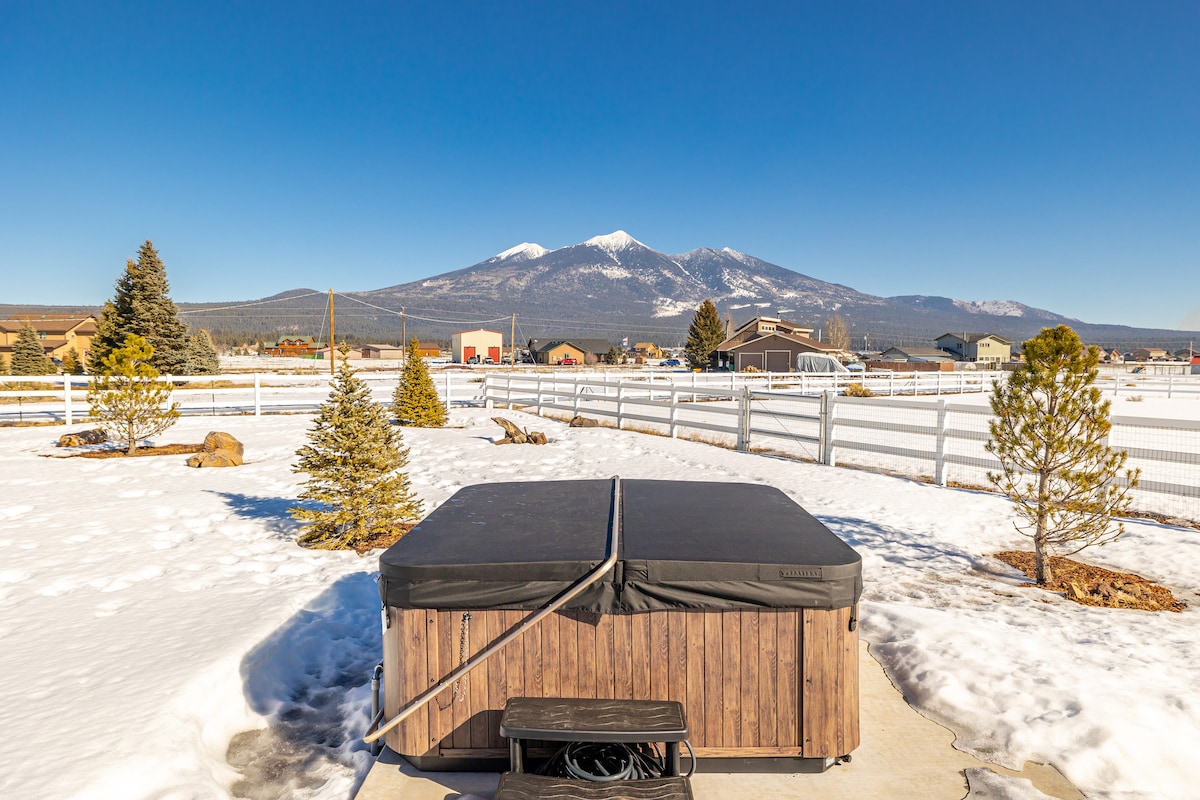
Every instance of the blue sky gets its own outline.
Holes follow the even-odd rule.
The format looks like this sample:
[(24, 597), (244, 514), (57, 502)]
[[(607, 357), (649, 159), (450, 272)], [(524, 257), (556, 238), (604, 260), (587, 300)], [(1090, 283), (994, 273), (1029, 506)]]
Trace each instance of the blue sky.
[(0, 303), (101, 303), (138, 245), (148, 237), (161, 250), (177, 301), (243, 301), (298, 287), (370, 290), (469, 266), (524, 240), (556, 248), (620, 228), (664, 253), (728, 246), (805, 274), (877, 295), (934, 294), (969, 300), (1010, 299), (1094, 322), (1200, 330), (1200, 6), (1193, 2), (487, 3), (341, 2), (47, 2), (0, 4)]

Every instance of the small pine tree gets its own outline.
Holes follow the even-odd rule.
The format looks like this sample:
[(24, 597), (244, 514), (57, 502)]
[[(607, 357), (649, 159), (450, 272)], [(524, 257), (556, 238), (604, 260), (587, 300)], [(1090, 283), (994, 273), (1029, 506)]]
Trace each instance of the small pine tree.
[(210, 335), (206, 329), (200, 329), (196, 334), (188, 338), (188, 359), (186, 367), (187, 375), (215, 375), (220, 373), (220, 364), (219, 357)]
[(607, 365), (617, 365), (621, 360), (621, 355), (615, 346), (610, 346), (610, 349), (604, 357), (604, 363)]
[(447, 421), (447, 410), (440, 400), (427, 366), (419, 353), (418, 341), (415, 337), (411, 342), (398, 385), (394, 393), (393, 404), (393, 411), (402, 425), (414, 427), (443, 427)]
[(13, 375), (48, 375), (56, 372), (54, 364), (45, 354), (43, 346), (34, 327), (27, 320), (22, 326), (14, 343), (11, 358), (11, 371)]
[(106, 302), (97, 323), (97, 333), (92, 342), (94, 363), (102, 364), (105, 357), (115, 349), (123, 346), (127, 336), (133, 334), (143, 337), (154, 350), (153, 366), (163, 374), (185, 374), (189, 354), (187, 328), (178, 316), (178, 309), (169, 296), (169, 287), (165, 267), (151, 241), (147, 240), (139, 249), (137, 260), (128, 260), (125, 271), (115, 284), (116, 293), (113, 299)]
[(342, 359), (328, 399), (321, 407), (306, 444), (297, 451), (299, 461), (292, 470), (309, 475), (298, 498), (319, 503), (319, 508), (300, 506), (288, 509), (293, 516), (308, 523), (299, 541), (303, 544), (324, 549), (351, 547), (366, 543), (375, 535), (391, 533), (400, 523), (420, 517), (421, 503), (412, 492), (406, 472), (408, 453), (400, 433), (391, 423), (385, 410), (373, 401), (369, 388), (350, 367), (346, 359)]
[(1008, 381), (996, 384), (990, 401), (995, 418), (989, 424), (991, 438), (985, 448), (1002, 462), (1002, 473), (988, 473), (993, 484), (1015, 501), (1017, 513), (1025, 522), (1016, 527), (1034, 542), (1037, 584), (1048, 585), (1053, 579), (1049, 555), (1071, 555), (1091, 545), (1112, 542), (1125, 531), (1122, 523), (1112, 526), (1112, 518), (1129, 509), (1128, 491), (1137, 485), (1139, 470), (1124, 470), (1125, 485), (1118, 484), (1128, 454), (1110, 448), (1104, 440), (1111, 429), (1110, 404), (1095, 385), (1099, 352), (1094, 346), (1085, 351), (1076, 333), (1066, 325), (1044, 330), (1023, 344), (1025, 361), (1011, 373)]
[(169, 403), (171, 387), (158, 379), (160, 374), (152, 365), (153, 348), (142, 337), (132, 334), (125, 340), (125, 345), (110, 352), (103, 360), (101, 373), (93, 382), (88, 392), (89, 413), (113, 439), (126, 441), (128, 455), (134, 455), (138, 441), (158, 435), (171, 427), (179, 418), (178, 403)]
[(83, 373), (83, 366), (76, 349), (72, 347), (68, 349), (62, 360), (61, 370), (64, 374), (75, 375), (79, 375)]
[(688, 330), (688, 336), (685, 348), (685, 356), (691, 369), (708, 369), (712, 364), (712, 356), (718, 345), (726, 339), (726, 332), (716, 307), (711, 300), (705, 300), (698, 309)]

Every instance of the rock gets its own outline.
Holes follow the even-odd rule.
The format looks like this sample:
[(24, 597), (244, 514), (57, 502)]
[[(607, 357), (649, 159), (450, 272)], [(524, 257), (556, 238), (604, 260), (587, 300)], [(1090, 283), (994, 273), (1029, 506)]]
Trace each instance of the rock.
[(547, 444), (548, 440), (544, 433), (535, 431), (529, 434), (528, 439), (529, 443), (537, 445)]
[(62, 435), (58, 442), (58, 446), (63, 447), (70, 447), (104, 443), (108, 440), (105, 431), (100, 429), (94, 429), (75, 433)]
[(193, 467), (227, 467), (238, 466), (243, 463), (244, 445), (234, 437), (227, 433), (214, 431), (207, 434), (203, 443), (201, 452), (192, 456), (187, 459), (187, 465)]
[(582, 427), (584, 428), (599, 427), (599, 422), (598, 420), (581, 416), (576, 416), (569, 422), (569, 427)]
[(187, 460), (187, 465), (194, 467), (231, 467), (240, 465), (242, 461), (235, 451), (229, 450), (222, 450), (210, 453), (200, 453), (190, 456)]

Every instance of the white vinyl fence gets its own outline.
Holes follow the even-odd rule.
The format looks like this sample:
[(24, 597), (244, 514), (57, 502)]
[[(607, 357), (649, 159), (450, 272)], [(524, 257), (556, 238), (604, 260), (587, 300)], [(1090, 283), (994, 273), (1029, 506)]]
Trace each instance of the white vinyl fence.
[[(699, 440), (746, 450), (767, 451), (826, 464), (879, 470), (945, 485), (988, 486), (987, 472), (1000, 466), (985, 450), (990, 412), (987, 406), (953, 401), (957, 393), (988, 391), (1005, 373), (869, 373), (865, 375), (746, 374), (651, 371), (602, 372), (516, 369), (499, 371), (435, 370), (432, 375), (442, 401), (450, 405), (504, 405), (562, 418), (584, 415), (600, 418), (618, 427)], [(1139, 511), (1200, 520), (1200, 422), (1115, 415), (1109, 444), (1129, 452), (1129, 466), (1142, 469), (1134, 502)], [(251, 415), (312, 412), (329, 396), (329, 374), (290, 375), (259, 373), (171, 379), (174, 399), (188, 415)], [(0, 378), (0, 425), (21, 422), (87, 423), (87, 376), (12, 377)], [(1200, 375), (1126, 375), (1102, 378), (1098, 385), (1108, 393), (1200, 399)], [(359, 372), (379, 403), (389, 403), (399, 380), (399, 372)], [(842, 394), (849, 383), (864, 383), (880, 396), (859, 399)]]
[[(732, 389), (655, 380), (603, 380), (596, 378), (489, 375), (485, 390), (485, 402), (566, 418), (581, 415), (604, 419), (617, 427), (701, 440), (745, 450), (771, 452), (833, 466), (854, 466), (949, 485), (988, 487), (987, 471), (998, 471), (1001, 464), (986, 451), (990, 407), (935, 396), (925, 399), (844, 397), (831, 387), (808, 395), (786, 390), (763, 391), (747, 385)], [(1200, 421), (1114, 416), (1110, 444), (1129, 453), (1128, 467), (1142, 470), (1138, 486), (1133, 492), (1134, 508), (1143, 512), (1200, 520)]]

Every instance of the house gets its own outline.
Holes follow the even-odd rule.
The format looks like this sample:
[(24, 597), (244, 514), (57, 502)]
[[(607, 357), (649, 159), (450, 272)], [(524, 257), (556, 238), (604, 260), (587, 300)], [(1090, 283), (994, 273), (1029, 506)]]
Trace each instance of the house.
[(996, 367), (1011, 360), (1013, 342), (997, 335), (989, 333), (964, 333), (946, 333), (936, 339), (935, 344), (940, 348), (955, 355), (958, 360), (972, 362)]
[(1175, 350), (1174, 356), (1175, 360), (1181, 361), (1187, 363), (1193, 362), (1195, 358), (1200, 358), (1200, 351), (1190, 347)]
[[(322, 347), (313, 351), (312, 356), (320, 360), (328, 360), (330, 357), (330, 347)], [(357, 360), (365, 357), (360, 349), (347, 348), (344, 357), (348, 360)], [(340, 346), (333, 349), (332, 357), (339, 360), (343, 357), (343, 348)]]
[(536, 364), (561, 364), (564, 360), (573, 361), (580, 364), (587, 361), (587, 351), (569, 341), (555, 341), (545, 342), (536, 347), (532, 346), (533, 339), (531, 342), (530, 351)]
[(881, 369), (904, 372), (929, 371), (954, 371), (955, 359), (953, 354), (936, 347), (916, 346), (894, 346), (883, 351), (876, 357), (866, 362), (868, 369)]
[(264, 350), (265, 354), (274, 357), (315, 357), (318, 351), (326, 347), (325, 343), (316, 341), (314, 337), (292, 337), (278, 339), (273, 345), (267, 346)]
[(394, 359), (398, 360), (404, 358), (404, 348), (398, 345), (374, 344), (368, 344), (361, 347), (361, 357), (368, 359)]
[(1167, 360), (1170, 356), (1165, 349), (1156, 347), (1135, 348), (1130, 352), (1130, 356), (1133, 360), (1140, 361)]
[(424, 359), (440, 358), (442, 355), (441, 345), (437, 342), (423, 341), (418, 341), (417, 348), (417, 355)]
[(1121, 363), (1125, 360), (1123, 354), (1117, 349), (1112, 349), (1107, 351), (1102, 350), (1102, 357), (1104, 361), (1111, 363)]
[(813, 329), (776, 318), (759, 316), (751, 319), (733, 331), (731, 335), (714, 350), (711, 366), (723, 370), (743, 371), (749, 368), (760, 371), (777, 372), (795, 372), (798, 355), (809, 353), (821, 353), (837, 357), (841, 352), (839, 348), (810, 338)]
[(638, 342), (629, 351), (629, 356), (657, 359), (665, 358), (663, 351), (652, 342)]
[(552, 338), (529, 338), (527, 347), (535, 362), (541, 364), (557, 364), (565, 357), (576, 358), (579, 363), (594, 363), (603, 357), (613, 346), (608, 340), (602, 339), (563, 336)]
[(476, 357), (481, 361), (485, 358), (490, 358), (493, 363), (500, 363), (502, 359), (503, 341), (503, 334), (499, 332), (481, 328), (452, 334), (451, 345), (451, 362), (456, 363), (467, 363), (471, 359)]
[(92, 341), (97, 332), (95, 317), (91, 315), (81, 316), (48, 314), (44, 315), (32, 315), (0, 320), (0, 359), (7, 367), (11, 362), (12, 349), (22, 328), (27, 323), (33, 327), (42, 343), (45, 355), (59, 361), (63, 360), (70, 350), (74, 349), (81, 362), (86, 365)]

